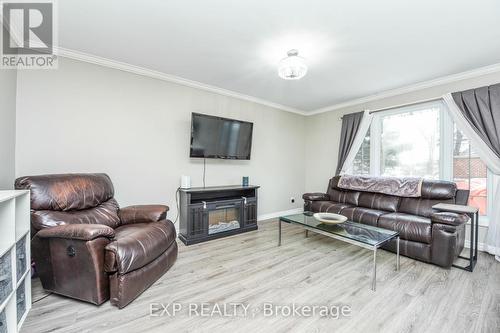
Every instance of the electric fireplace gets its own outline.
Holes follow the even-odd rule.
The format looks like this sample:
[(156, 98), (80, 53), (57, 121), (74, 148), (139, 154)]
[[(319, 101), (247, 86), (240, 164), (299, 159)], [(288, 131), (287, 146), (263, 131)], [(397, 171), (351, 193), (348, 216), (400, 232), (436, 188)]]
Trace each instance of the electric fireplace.
[(258, 186), (224, 186), (220, 187), (205, 187), (185, 189), (180, 189), (180, 226), (179, 239), (188, 245), (257, 229), (257, 192)]

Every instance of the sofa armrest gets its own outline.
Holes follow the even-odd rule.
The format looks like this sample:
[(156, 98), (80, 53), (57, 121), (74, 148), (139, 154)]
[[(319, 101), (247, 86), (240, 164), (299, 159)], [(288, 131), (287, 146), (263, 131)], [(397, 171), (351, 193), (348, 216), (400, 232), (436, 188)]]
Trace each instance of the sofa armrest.
[(330, 198), (328, 194), (324, 193), (306, 193), (301, 197), (305, 200), (310, 201), (330, 201)]
[(36, 235), (40, 238), (58, 238), (80, 240), (89, 241), (100, 237), (113, 238), (115, 234), (113, 229), (108, 226), (97, 224), (67, 224), (48, 228), (40, 230)]
[(122, 224), (145, 223), (152, 222), (156, 222), (161, 220), (165, 220), (169, 207), (164, 205), (135, 205), (122, 208), (119, 210), (118, 214)]
[(436, 213), (432, 213), (431, 218), (432, 223), (444, 224), (454, 226), (459, 226), (468, 222), (469, 218), (468, 215), (449, 212), (434, 212)]

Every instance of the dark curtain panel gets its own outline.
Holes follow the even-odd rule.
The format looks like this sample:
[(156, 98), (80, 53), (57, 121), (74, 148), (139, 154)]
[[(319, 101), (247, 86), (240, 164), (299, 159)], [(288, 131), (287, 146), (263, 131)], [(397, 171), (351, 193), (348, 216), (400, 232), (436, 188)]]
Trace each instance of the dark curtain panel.
[(352, 147), (355, 138), (358, 132), (364, 113), (364, 112), (355, 113), (347, 114), (342, 117), (342, 121), (341, 136), (340, 140), (338, 158), (338, 162), (336, 170), (336, 175), (339, 175), (346, 158), (350, 151)]
[(453, 93), (452, 96), (456, 104), (459, 108), (472, 127), (496, 155), (500, 158), (500, 83), (495, 85)]

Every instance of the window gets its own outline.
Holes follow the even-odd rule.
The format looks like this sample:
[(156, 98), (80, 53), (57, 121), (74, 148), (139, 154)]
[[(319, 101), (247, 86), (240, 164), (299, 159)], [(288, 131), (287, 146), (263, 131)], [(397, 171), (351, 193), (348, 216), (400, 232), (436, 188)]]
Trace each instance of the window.
[(462, 189), (466, 189), (470, 191), (469, 200), (469, 205), (479, 208), (480, 212), (480, 215), (487, 215), (487, 211), (488, 175), (488, 171), (487, 167), (474, 150), (466, 136), (454, 126), (453, 160), (453, 179), (457, 184), (458, 188)]
[(440, 113), (438, 108), (427, 108), (422, 110), (398, 113), (393, 115), (380, 116), (381, 133), (380, 156), (380, 174), (386, 176), (421, 176), (434, 179), (439, 178), (439, 166), (440, 152), (439, 148), (440, 126)]
[(475, 152), (469, 141), (462, 132), (458, 130), (447, 113), (444, 102), (438, 101), (394, 109), (374, 114), (371, 126), (352, 165), (351, 172), (355, 174), (366, 174), (390, 176), (417, 176), (434, 179), (454, 180), (457, 184), (458, 188), (470, 190), (469, 204), (479, 208), (484, 222), (488, 212), (488, 194), (491, 188), (488, 169)]
[(353, 163), (353, 174), (370, 174), (370, 131), (369, 129), (366, 135), (358, 152)]

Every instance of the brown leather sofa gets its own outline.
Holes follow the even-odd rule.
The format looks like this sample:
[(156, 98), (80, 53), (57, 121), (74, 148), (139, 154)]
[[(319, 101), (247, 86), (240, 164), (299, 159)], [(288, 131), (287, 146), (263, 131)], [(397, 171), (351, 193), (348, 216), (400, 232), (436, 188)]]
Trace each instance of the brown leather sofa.
[[(454, 182), (423, 180), (420, 198), (408, 198), (368, 192), (345, 190), (338, 187), (339, 176), (331, 179), (326, 193), (307, 193), (303, 195), (305, 211), (318, 212), (328, 212), (340, 214), (346, 216), (353, 221), (400, 232), (400, 253), (405, 256), (449, 268), (463, 249), (465, 237), (465, 226), (468, 219), (466, 215), (444, 212), (433, 211), (432, 206), (438, 203), (446, 203), (466, 205), (470, 191), (458, 190)], [(396, 245), (394, 241), (382, 248), (396, 253)]]
[(31, 195), (32, 254), (44, 289), (59, 294), (100, 305), (110, 298), (112, 304), (122, 308), (131, 302), (166, 272), (174, 263), (177, 257), (176, 231), (172, 222), (165, 218), (169, 207), (161, 205), (143, 205), (120, 208), (114, 197), (113, 185), (107, 174), (61, 174), (23, 177), (16, 179), (15, 189), (30, 189)]

